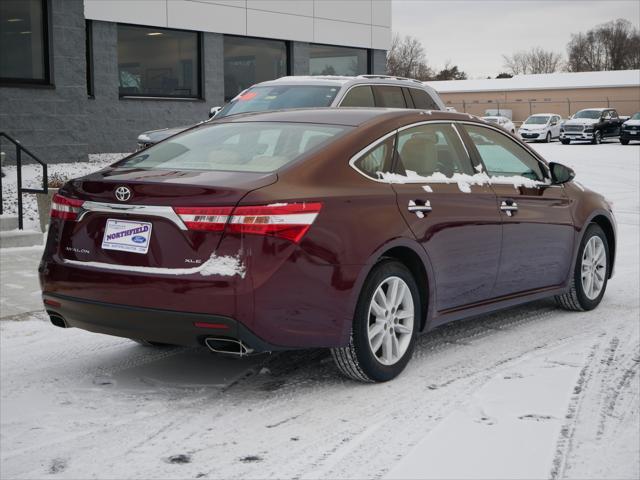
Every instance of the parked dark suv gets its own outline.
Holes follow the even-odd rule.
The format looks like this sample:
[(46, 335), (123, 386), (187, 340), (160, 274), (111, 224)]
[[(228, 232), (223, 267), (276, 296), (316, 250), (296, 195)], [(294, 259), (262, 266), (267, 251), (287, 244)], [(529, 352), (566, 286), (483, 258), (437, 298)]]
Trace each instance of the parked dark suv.
[(572, 182), (573, 172), (563, 165), (545, 162), (535, 151), (499, 128), (464, 114), (400, 109), (325, 108), (230, 116), (188, 131), (128, 157), (105, 170), (68, 182), (53, 199), (51, 224), (39, 272), (45, 307), (53, 324), (157, 343), (207, 347), (214, 351), (238, 354), (304, 348), (329, 347), (341, 372), (361, 381), (386, 381), (398, 375), (410, 359), (418, 333), (445, 323), (553, 295), (563, 308), (589, 311), (600, 303), (613, 270), (616, 245), (615, 221), (609, 203), (600, 195)]
[[(326, 107), (369, 107), (410, 108), (434, 110), (446, 110), (445, 106), (434, 89), (417, 80), (383, 75), (361, 75), (356, 77), (340, 76), (290, 76), (257, 84), (242, 92), (223, 107), (212, 107), (209, 120), (242, 113), (297, 108)], [(145, 148), (189, 128), (183, 126), (149, 131), (138, 136), (138, 149)]]
[(569, 144), (572, 140), (585, 141), (589, 141), (594, 144), (600, 144), (604, 138), (617, 137), (620, 135), (621, 126), (623, 122), (615, 109), (605, 108), (593, 108), (579, 111), (563, 124), (560, 131), (560, 139), (563, 145)]

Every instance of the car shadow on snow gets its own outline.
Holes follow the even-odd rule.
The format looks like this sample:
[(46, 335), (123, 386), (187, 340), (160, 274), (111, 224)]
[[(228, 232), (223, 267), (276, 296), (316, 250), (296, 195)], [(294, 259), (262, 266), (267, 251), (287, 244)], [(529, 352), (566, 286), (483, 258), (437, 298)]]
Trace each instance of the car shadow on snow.
[[(252, 392), (261, 395), (277, 394), (307, 386), (315, 388), (358, 384), (342, 377), (334, 365), (329, 351), (325, 349), (299, 350), (234, 358), (213, 354), (203, 348), (161, 347), (148, 347), (133, 345), (124, 351), (119, 349), (118, 355), (132, 355), (131, 359), (123, 359), (123, 364), (112, 373), (94, 377), (93, 386), (143, 392), (174, 390), (201, 392), (207, 390), (229, 393), (240, 391), (245, 395)], [(484, 337), (498, 334), (502, 330), (516, 328), (552, 315), (558, 311), (553, 300), (544, 300), (522, 306), (445, 325), (419, 336), (410, 366), (427, 361), (429, 357), (450, 348), (456, 348), (475, 342), (482, 342)]]

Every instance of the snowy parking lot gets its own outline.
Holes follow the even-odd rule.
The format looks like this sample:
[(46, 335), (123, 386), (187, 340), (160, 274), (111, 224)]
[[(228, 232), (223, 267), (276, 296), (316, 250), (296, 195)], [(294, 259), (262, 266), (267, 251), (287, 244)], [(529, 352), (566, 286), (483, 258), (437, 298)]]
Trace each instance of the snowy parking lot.
[(563, 311), (547, 300), (445, 326), (420, 337), (413, 359), (401, 377), (386, 384), (364, 385), (340, 377), (327, 351), (318, 350), (258, 356), (240, 360), (216, 357), (202, 349), (144, 347), (124, 339), (53, 327), (38, 306), (36, 272), (40, 249), (1, 250), (3, 319), (0, 323), (1, 394), (0, 471), (1, 478), (391, 478), (583, 478), (635, 479), (640, 477), (640, 265), (640, 146), (608, 142), (601, 145), (562, 145), (557, 142), (533, 146), (546, 158), (575, 168), (576, 180), (612, 199), (618, 222), (618, 253), (615, 273), (600, 308), (583, 314)]

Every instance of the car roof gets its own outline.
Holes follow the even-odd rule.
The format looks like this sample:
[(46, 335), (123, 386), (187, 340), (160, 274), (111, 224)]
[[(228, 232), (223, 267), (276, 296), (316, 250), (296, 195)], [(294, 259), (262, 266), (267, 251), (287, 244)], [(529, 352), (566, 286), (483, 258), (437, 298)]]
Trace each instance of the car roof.
[(608, 108), (587, 108), (579, 110), (581, 111), (586, 111), (590, 110), (594, 111), (598, 111), (613, 110), (613, 108), (606, 107)]
[(551, 113), (538, 113), (530, 115), (530, 117), (541, 116), (560, 116), (559, 114)]
[(248, 113), (224, 117), (214, 123), (239, 122), (280, 122), (325, 124), (332, 125), (358, 126), (373, 120), (397, 119), (405, 116), (409, 118), (419, 115), (429, 115), (423, 120), (447, 120), (456, 121), (473, 119), (478, 120), (473, 115), (462, 113), (434, 110), (423, 110), (400, 108), (373, 108), (351, 107), (334, 108), (326, 107), (324, 108), (307, 108)]

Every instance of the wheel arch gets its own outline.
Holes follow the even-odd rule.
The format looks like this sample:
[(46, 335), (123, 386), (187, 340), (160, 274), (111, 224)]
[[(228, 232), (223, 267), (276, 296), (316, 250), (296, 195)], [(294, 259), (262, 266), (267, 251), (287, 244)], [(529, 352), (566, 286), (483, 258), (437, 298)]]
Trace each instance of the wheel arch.
[(419, 289), (421, 310), (420, 317), (420, 331), (425, 329), (431, 314), (430, 309), (435, 303), (435, 288), (430, 288), (434, 283), (434, 276), (431, 261), (422, 246), (414, 240), (403, 237), (399, 237), (383, 244), (371, 254), (368, 260), (359, 273), (351, 292), (348, 311), (349, 317), (344, 326), (342, 338), (348, 340), (350, 335), (353, 316), (365, 281), (371, 271), (378, 263), (386, 258), (394, 259), (404, 264), (414, 276)]
[[(613, 267), (615, 262), (616, 250), (616, 233), (613, 224), (609, 218), (602, 214), (597, 214), (590, 220), (589, 224), (594, 223), (598, 225), (604, 232), (606, 237), (609, 250), (610, 258), (609, 279), (613, 274)], [(584, 229), (586, 231), (587, 224)]]

